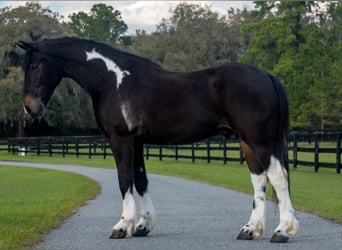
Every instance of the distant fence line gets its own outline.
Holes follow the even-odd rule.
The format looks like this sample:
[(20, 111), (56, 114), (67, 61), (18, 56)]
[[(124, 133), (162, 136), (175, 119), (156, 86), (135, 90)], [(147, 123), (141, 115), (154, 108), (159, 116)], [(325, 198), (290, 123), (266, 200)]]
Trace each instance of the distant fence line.
[[(316, 131), (312, 132), (304, 131), (291, 131), (289, 138), (289, 150), (290, 162), (295, 169), (298, 165), (307, 166), (312, 166), (317, 173), (320, 167), (336, 168), (337, 173), (341, 173), (341, 145), (342, 131)], [(90, 158), (96, 155), (105, 158), (112, 155), (110, 150), (108, 141), (103, 137), (99, 136), (79, 136), (77, 137), (16, 137), (7, 139), (7, 147), (1, 147), (1, 149), (10, 152), (23, 155), (30, 154), (42, 155), (42, 154), (51, 156), (56, 154), (64, 156), (73, 154), (77, 157), (86, 155)], [(212, 161), (221, 161), (225, 164), (232, 161), (243, 163), (244, 157), (237, 140), (216, 136), (200, 142), (184, 145), (156, 145), (146, 144), (144, 152), (145, 159), (156, 157), (163, 161), (164, 158), (181, 159), (189, 159), (193, 162), (200, 160), (204, 160), (209, 163)], [(336, 161), (325, 162), (320, 159), (327, 154), (336, 156)], [(308, 160), (307, 157), (302, 157), (302, 153), (312, 156), (313, 160)], [(321, 144), (329, 141), (329, 147), (322, 147)]]

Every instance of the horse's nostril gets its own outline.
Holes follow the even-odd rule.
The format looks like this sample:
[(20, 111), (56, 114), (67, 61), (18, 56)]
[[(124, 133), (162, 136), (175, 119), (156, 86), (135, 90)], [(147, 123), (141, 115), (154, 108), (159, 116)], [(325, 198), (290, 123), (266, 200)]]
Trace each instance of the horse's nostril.
[(30, 109), (31, 108), (25, 105), (23, 105), (24, 112), (27, 114), (32, 115), (32, 110)]
[(24, 112), (34, 118), (39, 118), (43, 116), (45, 112), (45, 108), (43, 104), (41, 102), (36, 108), (35, 106), (33, 110), (30, 106), (24, 105), (23, 106)]

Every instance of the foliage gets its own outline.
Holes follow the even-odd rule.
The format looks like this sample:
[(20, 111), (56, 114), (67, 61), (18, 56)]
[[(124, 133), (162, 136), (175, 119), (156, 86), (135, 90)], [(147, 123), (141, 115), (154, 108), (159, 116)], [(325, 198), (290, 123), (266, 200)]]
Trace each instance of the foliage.
[(49, 125), (53, 127), (58, 128), (65, 134), (70, 134), (79, 132), (84, 131), (83, 133), (87, 133), (97, 131), (97, 127), (93, 111), (92, 104), (88, 95), (80, 86), (70, 79), (64, 79), (61, 84), (57, 87), (55, 92), (47, 106), (48, 111), (46, 118), (49, 122)]
[(8, 74), (6, 78), (0, 80), (1, 103), (0, 108), (0, 122), (5, 123), (11, 123), (12, 127), (14, 122), (16, 122), (19, 115), (22, 115), (17, 111), (22, 109), (21, 102), (16, 101), (21, 98), (22, 87), (23, 77), (20, 68), (16, 67), (12, 67), (8, 69)]
[(237, 62), (237, 55), (242, 46), (240, 36), (240, 27), (244, 21), (244, 17), (249, 15), (246, 10), (243, 11), (230, 9), (228, 13), (230, 16), (234, 16), (235, 20), (226, 16), (220, 17), (217, 12), (213, 12), (209, 6), (202, 7), (195, 4), (181, 3), (175, 9), (170, 11), (172, 15), (170, 18), (162, 20), (158, 26), (156, 31), (151, 34), (141, 31), (137, 31), (136, 35), (133, 39), (133, 51), (138, 54), (148, 57), (161, 64), (167, 69), (177, 71), (186, 71), (202, 69), (207, 67), (221, 64), (227, 61)]
[(74, 13), (68, 17), (70, 17), (71, 21), (69, 24), (74, 33), (78, 36), (103, 42), (114, 45), (121, 37), (124, 39), (122, 35), (126, 32), (128, 28), (126, 24), (121, 19), (121, 15), (120, 11), (116, 10), (111, 6), (100, 3), (101, 4), (94, 4), (89, 13), (82, 12)]
[(248, 45), (246, 52), (240, 56), (240, 61), (254, 64), (276, 75), (287, 87), (290, 103), (290, 110), (292, 127), (307, 127), (323, 129), (327, 126), (341, 124), (341, 100), (337, 97), (341, 92), (341, 70), (335, 67), (341, 63), (341, 18), (337, 17), (341, 10), (341, 2), (332, 2), (325, 5), (312, 1), (269, 1), (265, 2), (256, 2), (256, 10), (252, 11), (253, 21), (243, 27), (244, 36)]
[[(2, 94), (0, 97), (0, 135), (13, 135), (13, 130), (17, 131), (18, 135), (24, 135), (24, 127), (30, 127), (33, 121), (22, 110), (22, 93), (23, 75), (19, 66), (22, 64), (23, 52), (15, 46), (15, 42), (20, 40), (29, 41), (38, 41), (42, 39), (56, 37), (71, 34), (71, 32), (62, 24), (58, 14), (51, 11), (52, 10), (42, 8), (39, 3), (28, 3), (13, 9), (7, 7), (0, 10), (0, 90)], [(80, 129), (92, 129), (96, 128), (95, 122), (90, 101), (88, 97), (82, 89), (70, 80), (68, 80), (57, 89), (54, 96), (48, 105), (53, 108), (49, 110), (49, 115), (43, 119), (50, 125), (65, 133), (76, 127)]]
[(0, 71), (3, 78), (7, 71), (7, 67), (20, 65), (20, 55), (21, 55), (15, 47), (15, 42), (19, 40), (32, 41), (38, 41), (45, 38), (60, 36), (67, 33), (67, 30), (59, 22), (59, 16), (57, 13), (53, 13), (51, 10), (42, 8), (39, 3), (27, 2), (24, 6), (20, 6), (14, 9), (7, 7), (0, 9), (0, 53), (1, 57), (0, 64)]

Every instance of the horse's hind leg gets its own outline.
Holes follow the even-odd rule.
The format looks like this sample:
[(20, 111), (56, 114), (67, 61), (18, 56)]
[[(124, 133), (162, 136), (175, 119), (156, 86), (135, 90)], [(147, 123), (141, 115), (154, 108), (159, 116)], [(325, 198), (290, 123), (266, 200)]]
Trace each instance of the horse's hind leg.
[(269, 180), (276, 192), (279, 204), (280, 218), (280, 222), (278, 226), (275, 230), (271, 239), (271, 242), (280, 243), (284, 243), (288, 241), (289, 237), (295, 234), (298, 228), (298, 222), (294, 215), (294, 210), (290, 199), (288, 183), (287, 172), (278, 159), (272, 155), (272, 151), (270, 147), (253, 145), (253, 148), (241, 140), (241, 146), (245, 155), (251, 174), (252, 183), (254, 188), (254, 193), (253, 208), (250, 219), (246, 225), (241, 230), (237, 238), (239, 239), (250, 240), (261, 235), (264, 229), (264, 219), (267, 181)]
[(285, 168), (281, 164), (279, 160), (273, 156), (271, 156), (270, 163), (269, 167), (267, 171), (267, 176), (274, 189), (276, 192), (279, 204), (280, 222), (278, 226), (275, 230), (271, 239), (271, 242), (280, 243), (288, 242), (289, 236), (293, 236), (297, 231), (298, 227), (298, 222), (295, 217), (294, 213), (294, 209), (292, 205), (289, 193), (288, 180), (287, 176), (288, 174)]
[(151, 231), (152, 231), (155, 225), (155, 211), (152, 203), (147, 189), (148, 185), (148, 181), (147, 179), (143, 156), (143, 143), (136, 143), (134, 149), (134, 180), (135, 186), (140, 198), (140, 218), (136, 226), (135, 232), (134, 236), (145, 236)]
[(251, 240), (262, 235), (265, 227), (265, 202), (266, 198), (267, 178), (266, 174), (263, 170), (256, 157), (255, 153), (248, 145), (242, 141), (240, 143), (250, 170), (251, 180), (253, 185), (254, 191), (254, 195), (252, 211), (249, 221), (241, 229), (237, 239), (242, 240)]

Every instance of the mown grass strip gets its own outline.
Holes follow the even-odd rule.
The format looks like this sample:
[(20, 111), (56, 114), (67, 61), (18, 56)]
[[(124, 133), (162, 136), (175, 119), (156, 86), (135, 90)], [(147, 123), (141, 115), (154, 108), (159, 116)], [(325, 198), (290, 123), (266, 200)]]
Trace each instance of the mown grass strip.
[(52, 170), (40, 169), (21, 167), (0, 166), (0, 249), (19, 248), (31, 246), (41, 240), (43, 235), (51, 229), (58, 227), (62, 220), (77, 211), (80, 206), (100, 192), (100, 186), (94, 181), (88, 178), (75, 174)]

